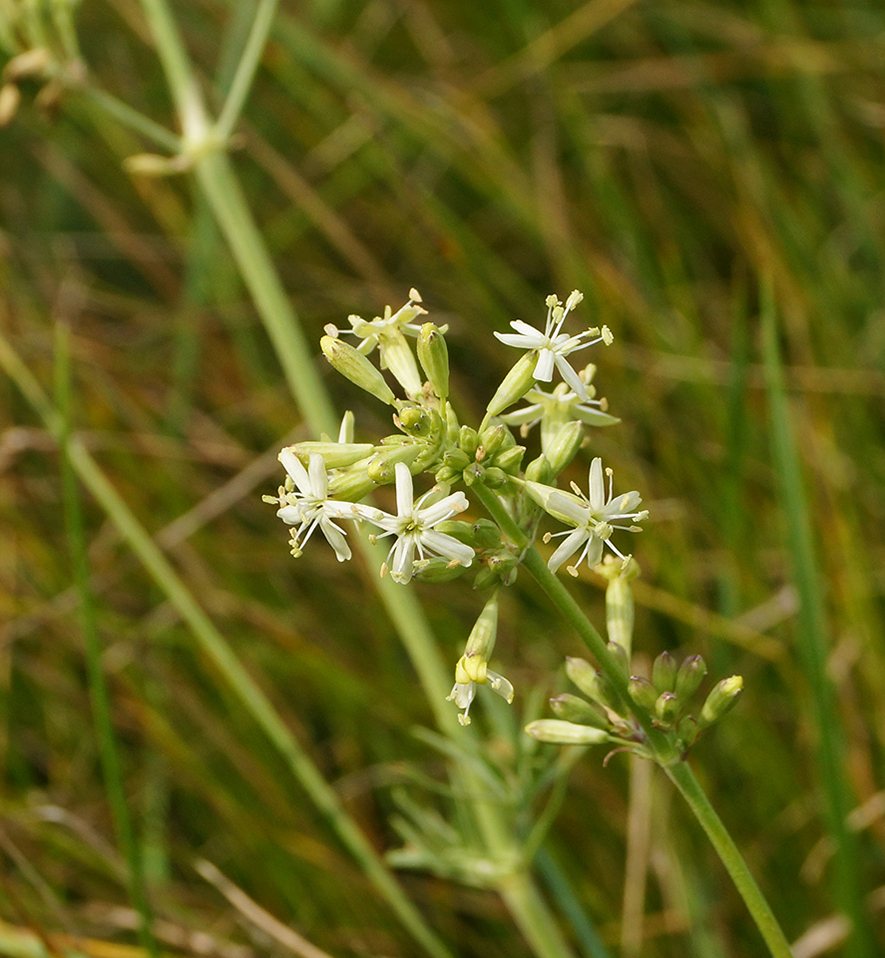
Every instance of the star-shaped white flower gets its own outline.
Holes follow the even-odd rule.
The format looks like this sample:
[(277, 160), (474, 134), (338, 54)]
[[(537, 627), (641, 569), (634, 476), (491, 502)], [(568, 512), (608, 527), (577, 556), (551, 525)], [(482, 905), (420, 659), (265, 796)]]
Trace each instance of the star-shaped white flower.
[(560, 332), (566, 316), (584, 297), (577, 289), (569, 295), (564, 307), (555, 295), (551, 294), (546, 300), (548, 311), (544, 332), (521, 320), (511, 321), (510, 326), (516, 330), (516, 334), (494, 333), (497, 338), (507, 345), (539, 352), (534, 372), (535, 381), (551, 382), (554, 366), (558, 369), (564, 380), (584, 403), (591, 399), (582, 379), (566, 359), (569, 354), (601, 341), (609, 345), (612, 341), (612, 335), (607, 326), (590, 328), (574, 336)]
[[(458, 708), (463, 710), (458, 716), (458, 721), (463, 726), (470, 725), (469, 709), (475, 697), (478, 683), (471, 680), (466, 682), (456, 682), (446, 701), (453, 701)], [(503, 676), (490, 670), (485, 670), (486, 684), (495, 692), (502, 697), (510, 704), (514, 697), (514, 691), (512, 683)]]
[[(609, 488), (606, 494), (601, 458), (594, 458), (589, 473), (589, 496), (585, 496), (577, 486), (572, 484), (575, 495), (535, 482), (525, 482), (527, 491), (549, 514), (575, 527), (574, 530), (545, 535), (544, 542), (561, 535), (566, 537), (549, 559), (548, 566), (554, 573), (580, 549), (578, 560), (566, 568), (569, 573), (576, 577), (578, 567), (584, 559), (591, 568), (600, 562), (605, 544), (626, 563), (626, 558), (611, 541), (612, 532), (617, 529), (634, 532), (642, 531), (635, 523), (647, 518), (648, 510), (636, 511), (641, 499), (638, 492), (633, 491), (614, 497), (612, 489), (612, 470), (604, 470), (609, 478)], [(630, 525), (621, 524), (630, 520)]]
[(295, 526), (290, 533), (292, 553), (296, 557), (301, 555), (303, 547), (318, 526), (340, 561), (348, 560), (352, 554), (345, 538), (346, 533), (334, 523), (332, 519), (353, 518), (353, 504), (328, 499), (328, 479), (325, 463), (320, 454), (310, 454), (308, 469), (304, 467), (291, 448), (286, 447), (277, 455), (292, 482), (281, 488), (279, 498), (265, 497), (266, 501), (275, 502), (280, 505), (277, 515), (286, 525)]
[(391, 576), (397, 583), (406, 584), (411, 580), (416, 556), (422, 560), (428, 555), (438, 555), (457, 565), (470, 566), (476, 551), (451, 536), (434, 528), (437, 524), (465, 510), (469, 503), (463, 492), (459, 491), (436, 501), (432, 501), (437, 492), (433, 489), (415, 502), (413, 498), (413, 482), (408, 466), (400, 461), (395, 466), (397, 515), (391, 515), (371, 506), (355, 504), (350, 506), (350, 517), (365, 519), (384, 531), (378, 538), (395, 535), (396, 539), (389, 552), (381, 574), (389, 568)]

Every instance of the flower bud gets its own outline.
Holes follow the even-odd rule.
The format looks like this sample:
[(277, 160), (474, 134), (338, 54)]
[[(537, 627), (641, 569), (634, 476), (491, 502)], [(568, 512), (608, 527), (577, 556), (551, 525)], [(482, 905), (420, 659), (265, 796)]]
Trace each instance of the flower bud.
[(689, 748), (695, 741), (699, 733), (698, 723), (692, 716), (684, 716), (679, 722), (676, 730), (678, 746), (683, 752)]
[(713, 689), (708, 696), (703, 707), (698, 723), (700, 728), (708, 727), (721, 718), (735, 705), (742, 689), (743, 681), (741, 676), (735, 675), (720, 681)]
[(513, 445), (498, 454), (494, 460), (494, 465), (510, 476), (517, 476), (520, 466), (526, 450), (524, 446), (517, 445)]
[(680, 703), (675, 693), (668, 691), (664, 691), (657, 699), (655, 705), (654, 712), (658, 719), (664, 724), (668, 725), (675, 721), (680, 709)]
[(475, 429), (466, 425), (460, 426), (458, 441), (458, 447), (472, 460), (476, 452), (479, 442), (479, 438)]
[(585, 433), (584, 425), (580, 420), (575, 420), (560, 428), (553, 439), (545, 449), (545, 453), (551, 471), (554, 476), (559, 475), (573, 459), (583, 442)]
[(509, 480), (508, 476), (502, 469), (492, 466), (482, 470), (482, 480), (484, 484), (490, 488), (499, 488), (505, 485)]
[(368, 475), (367, 470), (368, 463), (364, 461), (330, 479), (329, 490), (330, 497), (350, 502), (358, 502), (378, 486)]
[(369, 443), (343, 443), (319, 441), (305, 441), (288, 447), (306, 467), (311, 454), (318, 454), (322, 457), (327, 468), (344, 468), (369, 457), (376, 447)]
[(457, 416), (451, 404), (446, 401), (445, 406), (446, 438), (449, 444), (454, 444), (458, 442), (460, 426)]
[(582, 725), (588, 725), (596, 728), (607, 729), (608, 725), (606, 718), (585, 699), (568, 693), (563, 693), (550, 699), (550, 703), (553, 710), (560, 719)]
[[(497, 590), (486, 603), (471, 631), (462, 659), (463, 669), (469, 680), (482, 684), (486, 682), (486, 668), (494, 648), (497, 634), (498, 612), (498, 593)], [(456, 671), (456, 682), (465, 682)]]
[(487, 427), (481, 434), (479, 438), (479, 445), (476, 456), (477, 461), (490, 460), (498, 451), (502, 449), (505, 441), (505, 437), (509, 434), (509, 430), (502, 422), (495, 425)]
[(469, 570), (460, 564), (454, 564), (442, 557), (430, 557), (432, 558), (414, 560), (412, 572), (413, 577), (423, 582), (434, 584), (448, 582), (459, 577)]
[(607, 650), (611, 653), (624, 677), (629, 679), (630, 667), (630, 659), (627, 650), (622, 646), (610, 641), (607, 645)]
[(358, 386), (389, 405), (396, 405), (395, 396), (378, 369), (371, 364), (368, 359), (351, 346), (339, 339), (327, 335), (322, 337), (320, 342), (322, 351), (332, 366), (341, 374)]
[(505, 377), (487, 407), (487, 419), (495, 416), (522, 398), (525, 394), (534, 385), (534, 371), (538, 354), (536, 350), (530, 350), (521, 357)]
[(474, 525), (476, 548), (481, 549), (492, 549), (500, 547), (501, 543), (501, 535), (500, 530), (496, 523), (489, 519), (485, 518), (479, 518)]
[(417, 437), (427, 437), (433, 429), (434, 423), (434, 417), (428, 410), (416, 405), (405, 405), (395, 416), (404, 432)]
[(421, 329), (417, 345), (418, 357), (425, 374), (437, 396), (444, 402), (448, 396), (449, 386), (449, 363), (447, 345), (444, 337), (438, 327), (431, 323), (425, 323)]
[(628, 685), (628, 692), (634, 703), (649, 712), (653, 712), (658, 695), (657, 691), (651, 683), (643, 677), (639, 676), (631, 676)]
[(654, 660), (652, 675), (652, 681), (658, 692), (674, 691), (677, 672), (677, 667), (675, 659), (671, 656), (669, 652), (664, 651)]
[(397, 463), (402, 462), (409, 465), (416, 460), (422, 448), (414, 443), (405, 443), (395, 447), (387, 447), (381, 452), (372, 457), (367, 467), (367, 473), (370, 479), (379, 484), (386, 484), (395, 481), (395, 467)]
[(525, 732), (540, 742), (565, 745), (585, 745), (600, 744), (609, 740), (609, 735), (603, 730), (556, 719), (545, 719), (532, 722), (525, 727)]
[(678, 670), (675, 683), (675, 692), (677, 696), (683, 703), (688, 701), (696, 691), (707, 672), (707, 666), (699, 654), (687, 657)]
[(566, 673), (571, 682), (592, 701), (604, 707), (611, 707), (612, 702), (603, 684), (601, 676), (591, 664), (582, 658), (574, 657), (566, 657)]
[(525, 472), (525, 479), (534, 483), (543, 485), (548, 484), (555, 477), (544, 453), (527, 465)]
[(626, 565), (610, 556), (606, 556), (606, 560), (596, 567), (596, 572), (609, 581), (606, 590), (606, 614), (607, 630), (609, 641), (624, 648), (628, 656), (631, 652), (634, 621), (634, 608), (632, 590), (628, 582), (639, 574), (639, 566), (632, 558), (628, 559)]

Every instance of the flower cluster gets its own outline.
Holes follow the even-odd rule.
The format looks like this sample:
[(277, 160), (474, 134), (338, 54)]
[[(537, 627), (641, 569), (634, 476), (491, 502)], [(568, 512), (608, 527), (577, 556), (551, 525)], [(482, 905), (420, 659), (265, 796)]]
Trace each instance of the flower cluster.
[[(583, 563), (607, 577), (608, 632), (625, 674), (629, 674), (632, 605), (629, 582), (639, 568), (613, 541), (617, 533), (638, 532), (646, 516), (638, 491), (614, 494), (612, 471), (597, 457), (590, 462), (587, 493), (574, 484), (560, 489), (559, 478), (585, 443), (587, 427), (611, 426), (619, 421), (595, 395), (593, 363), (577, 371), (568, 360), (576, 352), (613, 339), (606, 325), (569, 333), (563, 327), (584, 297), (574, 290), (563, 303), (553, 294), (546, 299), (547, 315), (543, 330), (518, 319), (511, 323), (514, 333), (495, 333), (500, 342), (525, 351), (496, 389), (477, 428), (461, 422), (449, 398), (449, 362), (444, 327), (417, 320), (427, 314), (414, 288), (406, 304), (369, 321), (351, 314), (347, 330), (329, 324), (320, 346), (336, 371), (391, 408), (394, 432), (375, 443), (354, 441), (354, 418), (346, 413), (338, 437), (286, 446), (278, 456), (287, 476), (277, 495), (265, 497), (290, 530), (291, 553), (299, 557), (317, 528), (341, 562), (350, 558), (352, 527), (367, 527), (369, 542), (390, 541), (380, 572), (404, 587), (414, 580), (438, 584), (472, 573), (474, 589), (492, 589), (455, 669), (455, 682), (449, 697), (461, 711), (459, 719), (465, 726), (478, 688), (486, 685), (510, 703), (515, 692), (509, 680), (489, 667), (497, 633), (499, 594), (514, 581), (528, 546), (536, 537), (541, 522), (553, 520), (565, 527), (542, 535), (543, 543), (561, 539), (547, 559), (553, 573), (564, 567), (574, 577)], [(553, 704), (559, 718), (531, 726), (532, 735), (552, 741), (640, 741), (642, 729), (623, 702), (603, 691), (600, 678), (589, 679), (588, 666), (570, 666), (570, 673), (591, 701), (561, 695)], [(670, 699), (684, 697), (688, 679), (667, 676), (655, 685), (654, 702), (642, 679), (630, 680), (634, 706), (648, 709), (658, 727), (676, 728), (683, 718)], [(511, 426), (525, 439), (533, 425), (540, 425), (540, 454), (524, 465), (527, 447), (518, 442)], [(376, 490), (393, 485), (396, 512), (388, 512), (369, 499)], [(432, 486), (416, 497), (415, 482), (420, 475), (432, 476)], [(547, 391), (538, 384), (551, 382), (555, 369), (564, 380)], [(491, 518), (475, 516), (475, 498), (488, 509)], [(697, 665), (683, 667), (696, 676)]]

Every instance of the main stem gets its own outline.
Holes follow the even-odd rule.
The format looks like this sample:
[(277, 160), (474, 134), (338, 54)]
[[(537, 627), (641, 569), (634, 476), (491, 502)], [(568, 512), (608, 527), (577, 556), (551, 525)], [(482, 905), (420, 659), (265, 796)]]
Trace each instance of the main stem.
[(614, 689), (642, 725), (657, 761), (682, 794), (714, 846), (759, 929), (774, 958), (791, 958), (790, 946), (772, 911), (750, 871), (747, 864), (687, 763), (675, 756), (665, 736), (653, 727), (650, 717), (640, 709), (633, 708), (627, 693), (627, 680), (600, 634), (562, 583), (548, 568), (543, 559), (510, 515), (497, 495), (480, 480), (473, 483), (472, 489), (505, 534), (524, 554), (523, 563), (559, 611), (589, 648)]

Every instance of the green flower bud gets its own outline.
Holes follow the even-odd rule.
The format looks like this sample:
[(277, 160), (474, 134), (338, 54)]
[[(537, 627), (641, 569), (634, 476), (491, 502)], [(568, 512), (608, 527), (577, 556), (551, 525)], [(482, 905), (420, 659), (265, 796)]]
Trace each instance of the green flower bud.
[(322, 351), (332, 366), (340, 373), (358, 386), (389, 405), (396, 405), (395, 396), (380, 372), (368, 360), (353, 347), (339, 339), (327, 335), (322, 337), (320, 343)]
[(367, 474), (373, 481), (379, 484), (386, 484), (395, 481), (395, 463), (403, 462), (410, 466), (419, 455), (422, 447), (414, 443), (405, 443), (395, 447), (388, 447), (371, 458), (367, 468)]
[(559, 475), (573, 459), (582, 444), (585, 434), (584, 425), (581, 421), (575, 420), (560, 428), (557, 432), (555, 437), (550, 443), (545, 452), (550, 469), (554, 476)]
[(350, 466), (371, 455), (375, 448), (371, 443), (345, 443), (314, 441), (305, 441), (289, 447), (306, 468), (309, 463), (309, 457), (312, 453), (321, 455), (327, 468), (341, 468)]
[(446, 450), (443, 456), (443, 463), (459, 473), (465, 469), (472, 461), (462, 449), (458, 448)]
[(604, 707), (612, 707), (612, 701), (603, 683), (603, 678), (590, 663), (580, 657), (566, 657), (566, 673), (571, 682), (592, 701)]
[(637, 676), (631, 676), (628, 685), (628, 692), (634, 703), (649, 712), (653, 712), (658, 695), (657, 691), (651, 683), (643, 677)]
[(509, 481), (509, 477), (504, 471), (496, 467), (492, 466), (482, 470), (482, 479), (485, 485), (491, 488), (499, 488), (503, 486)]
[(437, 484), (444, 484), (449, 485), (460, 479), (460, 470), (455, 470), (448, 466), (443, 465), (434, 475), (434, 477)]
[(476, 455), (476, 461), (483, 461), (488, 458), (489, 460), (503, 447), (506, 435), (510, 432), (504, 424), (499, 423), (494, 426), (487, 427), (481, 434), (479, 438), (479, 444)]
[(608, 734), (604, 730), (556, 719), (545, 719), (532, 722), (525, 727), (525, 732), (540, 742), (565, 745), (585, 745), (600, 744), (609, 740)]
[(363, 461), (345, 472), (338, 475), (330, 480), (329, 491), (330, 497), (356, 503), (377, 487), (377, 483), (370, 479), (367, 472), (368, 462)]
[(652, 681), (658, 692), (673, 691), (675, 684), (677, 673), (677, 665), (675, 660), (668, 651), (663, 651), (655, 660), (653, 666)]
[(417, 437), (428, 437), (435, 428), (437, 416), (429, 410), (417, 405), (408, 405), (401, 408), (395, 418), (404, 432)]
[(476, 452), (479, 442), (479, 438), (476, 430), (468, 426), (464, 425), (460, 427), (458, 441), (459, 448), (472, 460)]
[(525, 394), (534, 385), (534, 371), (537, 361), (537, 351), (531, 350), (523, 355), (505, 377), (489, 404), (487, 408), (487, 419), (497, 415), (522, 398)]
[(472, 681), (482, 684), (486, 683), (486, 674), (488, 662), (494, 649), (497, 634), (498, 614), (498, 593), (497, 590), (486, 603), (470, 633), (461, 662), (462, 671), (456, 670), (456, 682), (462, 683)]
[(553, 480), (554, 475), (545, 455), (543, 454), (527, 465), (525, 472), (525, 479), (534, 483), (544, 485), (548, 484)]
[(630, 668), (630, 659), (627, 650), (619, 645), (609, 641), (607, 648), (612, 655), (625, 678), (629, 678)]
[(501, 535), (500, 530), (496, 523), (489, 519), (485, 518), (480, 518), (474, 525), (476, 545), (476, 549), (492, 549), (500, 547), (501, 543)]
[(434, 527), (436, 531), (449, 535), (455, 538), (459, 541), (476, 549), (478, 548), (478, 538), (476, 532), (476, 527), (474, 523), (462, 520), (449, 519), (438, 522)]
[(413, 565), (413, 576), (423, 582), (434, 584), (448, 582), (463, 575), (469, 569), (459, 564), (454, 564), (441, 557), (433, 557), (429, 558), (416, 560)]
[(680, 701), (687, 702), (694, 694), (707, 672), (707, 666), (699, 654), (687, 657), (678, 669), (675, 685), (675, 692)]
[(550, 703), (553, 710), (560, 719), (582, 725), (587, 725), (602, 729), (608, 729), (608, 722), (605, 716), (584, 699), (569, 693), (563, 693), (550, 699)]
[(510, 476), (517, 476), (520, 466), (526, 450), (524, 446), (514, 445), (505, 449), (496, 456), (494, 460), (494, 465)]
[(692, 716), (685, 716), (679, 721), (676, 731), (679, 750), (685, 752), (695, 741), (699, 733), (698, 723)]
[(703, 707), (698, 724), (701, 729), (709, 726), (724, 716), (736, 703), (743, 686), (742, 677), (735, 675), (720, 681), (713, 689), (708, 696)]
[(680, 703), (675, 693), (668, 691), (664, 691), (657, 699), (654, 710), (655, 714), (662, 724), (671, 725), (677, 717), (680, 710)]
[(425, 323), (421, 329), (417, 345), (418, 357), (426, 376), (438, 397), (444, 402), (448, 396), (449, 386), (449, 363), (447, 345), (444, 337), (438, 327), (431, 323)]
[(450, 403), (446, 402), (445, 406), (446, 438), (449, 444), (454, 444), (458, 442), (459, 437), (460, 425), (458, 421), (456, 413)]

